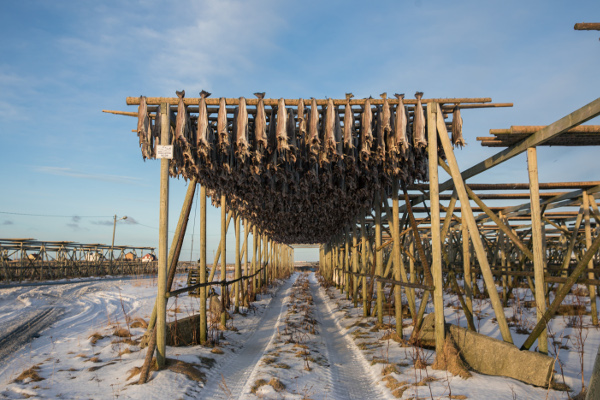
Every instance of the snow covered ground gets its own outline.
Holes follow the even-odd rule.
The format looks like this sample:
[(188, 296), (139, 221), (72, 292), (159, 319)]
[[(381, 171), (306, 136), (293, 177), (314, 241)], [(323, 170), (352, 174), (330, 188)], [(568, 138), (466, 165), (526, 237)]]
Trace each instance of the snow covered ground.
[[(195, 398), (338, 399), (446, 398), (493, 399), (568, 399), (567, 392), (537, 388), (511, 379), (476, 374), (466, 380), (431, 368), (435, 352), (406, 345), (392, 334), (393, 318), (386, 315), (383, 326), (376, 326), (375, 319), (362, 317), (362, 308), (355, 308), (338, 289), (321, 287), (314, 274), (296, 273), (261, 296), (252, 309), (233, 315), (228, 325), (237, 329), (210, 332), (217, 342), (214, 347), (167, 347), (167, 356), (172, 360), (170, 369), (153, 373), (146, 385), (134, 385), (145, 354), (137, 344), (153, 307), (156, 291), (155, 278), (96, 280), (41, 286), (23, 286), (0, 289), (0, 399), (43, 398), (86, 399), (191, 399)], [(558, 355), (555, 380), (571, 386), (571, 397), (581, 390), (581, 359), (587, 385), (600, 341), (600, 330), (591, 326), (589, 317), (556, 316), (551, 323), (550, 355)], [(518, 289), (507, 312), (516, 346), (524, 341), (535, 320), (535, 309), (526, 307), (530, 292)], [(489, 302), (474, 300), (475, 323), (481, 333), (500, 338)], [(198, 298), (183, 296), (169, 302), (168, 319), (180, 319), (196, 313), (199, 307)], [(454, 296), (446, 295), (446, 321), (465, 326), (466, 322)], [(405, 319), (404, 339), (411, 334), (410, 319)], [(571, 296), (567, 301), (585, 303), (587, 298)], [(178, 288), (186, 282), (181, 275), (175, 283)], [(413, 368), (416, 362), (426, 368)]]

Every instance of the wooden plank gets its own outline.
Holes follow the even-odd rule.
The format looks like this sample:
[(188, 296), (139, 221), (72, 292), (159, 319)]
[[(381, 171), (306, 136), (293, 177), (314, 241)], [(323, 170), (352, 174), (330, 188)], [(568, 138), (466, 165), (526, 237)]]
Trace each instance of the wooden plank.
[(529, 336), (521, 347), (521, 350), (528, 350), (534, 343), (538, 337), (545, 328), (547, 322), (549, 322), (556, 312), (564, 299), (568, 294), (573, 286), (577, 281), (600, 248), (600, 236), (597, 236), (592, 243), (572, 273), (562, 287), (555, 293), (555, 297), (551, 304), (547, 309), (542, 318), (536, 325)]
[[(541, 320), (546, 310), (545, 288), (544, 273), (545, 266), (542, 242), (542, 236), (541, 211), (539, 195), (537, 159), (537, 152), (535, 147), (532, 147), (527, 150), (528, 172), (530, 186), (531, 200), (531, 212), (532, 232), (533, 252), (534, 276), (535, 293), (537, 321)], [(548, 341), (547, 330), (543, 330), (538, 339), (538, 348), (541, 353), (548, 354)]]
[[(204, 285), (207, 281), (206, 266), (206, 253), (207, 249), (206, 240), (207, 236), (206, 225), (207, 208), (206, 191), (205, 185), (201, 185), (200, 192), (200, 260), (199, 283)], [(200, 344), (206, 344), (208, 337), (207, 308), (206, 309), (207, 292), (205, 287), (200, 287), (200, 307), (199, 311), (200, 315)]]
[[(166, 356), (166, 315), (167, 297), (166, 299), (167, 285), (168, 241), (168, 215), (169, 193), (169, 159), (161, 158), (160, 177), (160, 203), (159, 226), (159, 246), (158, 269), (157, 287), (158, 291), (157, 298), (157, 319), (156, 328), (157, 334), (156, 339), (157, 353), (156, 357), (159, 370), (165, 366)], [(170, 129), (169, 120), (169, 106), (164, 102), (161, 106), (161, 145), (169, 145), (169, 140)]]
[[(462, 179), (464, 181), (508, 160), (524, 152), (530, 147), (536, 146), (554, 137), (599, 115), (600, 115), (600, 98), (597, 99), (540, 130), (526, 139), (492, 156), (468, 169), (461, 173)], [(453, 180), (451, 179), (440, 185), (440, 192), (447, 190), (453, 186)]]
[(467, 224), (470, 236), (480, 265), (482, 270), (482, 274), (489, 293), (491, 303), (497, 318), (498, 325), (504, 341), (513, 343), (511, 334), (507, 323), (502, 304), (499, 298), (492, 273), (487, 258), (475, 219), (471, 211), (467, 193), (465, 187), (448, 135), (442, 113), (438, 111), (437, 124), (438, 136), (443, 147), (448, 163), (455, 188), (466, 213), (462, 217)]
[[(493, 100), (487, 96), (480, 98), (450, 98), (422, 99), (422, 103), (434, 101), (438, 103), (489, 103)], [(165, 103), (172, 105), (177, 105), (179, 101), (179, 97), (146, 97), (146, 103), (149, 105), (157, 105)], [(126, 97), (126, 105), (140, 105), (140, 97)], [(280, 99), (270, 98), (265, 98), (263, 103), (267, 106), (277, 106)], [(199, 104), (199, 98), (183, 98), (184, 104), (188, 106)], [(352, 99), (349, 104), (355, 106), (364, 105), (367, 99)], [(240, 98), (226, 98), (225, 100), (227, 105), (239, 105)], [(206, 105), (219, 105), (220, 99), (216, 97), (206, 99)], [(286, 106), (297, 106), (299, 103), (299, 99), (284, 99)], [(258, 98), (248, 98), (244, 100), (248, 106), (255, 106), (258, 102)], [(346, 105), (348, 101), (347, 99), (333, 99), (334, 105)], [(376, 99), (370, 98), (371, 105), (383, 105), (384, 99)], [(417, 99), (404, 99), (402, 103), (413, 105), (417, 103)], [(317, 105), (321, 106), (327, 105), (328, 99), (317, 99)], [(389, 105), (398, 104), (398, 99), (387, 99)], [(304, 99), (305, 104), (310, 104), (311, 99)]]
[[(400, 231), (399, 206), (398, 193), (399, 189), (397, 180), (394, 180), (392, 184), (392, 217), (393, 223), (392, 227), (393, 247), (392, 251), (394, 278), (397, 281), (402, 281), (402, 276), (401, 269), (403, 269), (405, 265), (401, 265), (401, 254)], [(395, 317), (396, 333), (401, 338), (403, 337), (402, 304), (401, 286), (395, 284), (394, 289)], [(409, 291), (406, 291), (407, 299), (410, 299)], [(412, 308), (411, 312), (414, 316), (414, 311)]]
[(429, 192), (431, 223), (431, 269), (433, 280), (434, 291), (433, 296), (435, 319), (435, 333), (436, 353), (440, 358), (443, 353), (445, 337), (444, 303), (443, 294), (442, 262), (441, 249), (440, 215), (439, 198), (439, 188), (437, 156), (438, 152), (437, 145), (437, 131), (436, 127), (437, 113), (440, 112), (440, 117), (443, 121), (443, 116), (437, 103), (428, 103), (427, 110), (428, 146), (427, 148), (429, 161)]
[[(585, 239), (586, 249), (590, 248), (592, 241), (591, 235), (590, 212), (590, 199), (586, 190), (582, 193)], [(592, 323), (593, 325), (598, 326), (598, 316), (596, 300), (596, 286), (592, 285), (588, 285), (589, 296), (590, 300)], [(594, 273), (595, 272), (592, 271), (588, 272), (588, 279), (595, 279)], [(588, 269), (594, 269), (593, 260), (589, 262)]]
[[(381, 212), (381, 198), (379, 190), (375, 195), (375, 267), (375, 275), (381, 277), (383, 276), (383, 252), (380, 248), (382, 243)], [(376, 303), (377, 309), (377, 319), (379, 324), (383, 324), (383, 299), (384, 297), (382, 283), (378, 281), (376, 285), (377, 295)]]

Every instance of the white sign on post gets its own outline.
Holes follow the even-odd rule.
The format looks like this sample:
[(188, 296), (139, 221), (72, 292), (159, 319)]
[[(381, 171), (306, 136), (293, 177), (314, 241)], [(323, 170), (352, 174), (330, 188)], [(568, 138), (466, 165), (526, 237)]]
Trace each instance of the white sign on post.
[(157, 147), (156, 158), (159, 159), (164, 158), (169, 159), (173, 159), (173, 146), (171, 145), (158, 145)]

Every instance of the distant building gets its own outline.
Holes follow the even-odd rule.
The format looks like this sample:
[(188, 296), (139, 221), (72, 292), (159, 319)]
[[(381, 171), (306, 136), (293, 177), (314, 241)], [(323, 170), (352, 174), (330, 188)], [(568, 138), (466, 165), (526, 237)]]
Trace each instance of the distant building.
[(156, 261), (157, 259), (155, 255), (150, 253), (148, 253), (144, 255), (141, 260), (143, 262), (149, 262)]
[(89, 262), (96, 262), (104, 260), (105, 258), (101, 253), (97, 252), (90, 252), (85, 255), (85, 260)]
[(126, 253), (124, 257), (126, 261), (132, 261), (136, 260), (137, 257), (135, 253), (131, 252), (127, 253)]

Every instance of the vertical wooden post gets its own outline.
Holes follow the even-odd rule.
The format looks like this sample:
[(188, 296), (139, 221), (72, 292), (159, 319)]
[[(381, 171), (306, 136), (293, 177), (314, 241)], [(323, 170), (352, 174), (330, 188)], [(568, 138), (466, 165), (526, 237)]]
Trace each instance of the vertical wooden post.
[[(226, 245), (227, 223), (226, 219), (227, 215), (226, 210), (226, 199), (224, 193), (221, 196), (221, 264), (221, 281), (225, 282), (227, 277), (226, 270)], [(227, 316), (227, 304), (226, 299), (228, 295), (227, 292), (227, 287), (223, 282), (221, 285), (221, 305), (222, 309), (221, 318), (221, 323), (224, 328), (226, 326)]]
[[(398, 195), (399, 190), (398, 181), (394, 179), (392, 186), (392, 217), (393, 223), (391, 227), (392, 228), (393, 250), (393, 264), (394, 278), (397, 282), (401, 280), (401, 254), (400, 231), (399, 206)], [(398, 285), (394, 285), (395, 318), (397, 335), (402, 339), (403, 332), (402, 309), (402, 302), (401, 287)], [(406, 291), (408, 299), (410, 297), (408, 291)]]
[(436, 124), (438, 105), (437, 103), (429, 103), (427, 109), (428, 144), (429, 170), (429, 187), (430, 203), (431, 225), (431, 268), (433, 279), (434, 290), (433, 297), (435, 317), (435, 331), (436, 353), (440, 357), (443, 353), (443, 349), (445, 338), (445, 329), (444, 310), (443, 289), (442, 268), (441, 245), (440, 218), (438, 166), (437, 160), (438, 156), (437, 139), (437, 131)]
[[(375, 254), (375, 275), (378, 277), (382, 277), (383, 273), (383, 252), (380, 248), (382, 239), (381, 237), (382, 233), (381, 220), (381, 192), (378, 190), (375, 195)], [(376, 304), (377, 308), (377, 319), (379, 324), (383, 324), (383, 286), (382, 282), (378, 281), (376, 282), (377, 294)]]
[[(157, 363), (159, 369), (164, 367), (166, 358), (166, 314), (167, 298), (166, 298), (168, 251), (168, 214), (169, 192), (169, 159), (161, 158), (160, 181), (160, 204), (159, 227), (159, 251), (158, 272), (157, 317), (157, 322), (156, 326), (157, 334)], [(169, 107), (168, 103), (162, 103), (160, 107), (161, 117), (161, 145), (169, 145), (170, 124)]]
[[(252, 270), (252, 275), (256, 274), (257, 270), (260, 268), (260, 264), (258, 262), (258, 248), (260, 241), (257, 235), (257, 228), (255, 224), (253, 227), (253, 234), (252, 239), (253, 247)], [(252, 281), (252, 292), (253, 296), (257, 293), (257, 277), (253, 276)]]
[(367, 279), (366, 275), (368, 271), (367, 258), (367, 246), (366, 225), (364, 211), (361, 214), (361, 258), (362, 264), (361, 273), (363, 274), (362, 279), (362, 290), (363, 314), (366, 317), (370, 315), (370, 306), (368, 303), (367, 283)]
[[(537, 153), (535, 147), (530, 147), (527, 151), (528, 170), (529, 180), (531, 212), (534, 273), (535, 295), (538, 322), (542, 318), (546, 310), (544, 271), (545, 267), (542, 243), (541, 213), (539, 193), (538, 173), (537, 162)], [(548, 344), (547, 331), (545, 328), (538, 339), (538, 348), (541, 353), (548, 354)]]
[[(359, 273), (358, 272), (358, 239), (356, 229), (356, 224), (353, 222), (351, 226), (352, 242), (352, 269), (353, 273)], [(352, 284), (353, 295), (352, 293), (353, 303), (354, 307), (357, 307), (358, 297), (357, 299), (358, 293), (358, 277), (354, 274), (352, 276), (352, 280), (353, 286)]]
[[(197, 183), (197, 179), (195, 178), (190, 180), (177, 225), (169, 251), (167, 264), (168, 270), (166, 292), (170, 291), (172, 286), (181, 250), (183, 243), (188, 221), (192, 206)], [(157, 309), (157, 303), (155, 302), (151, 316), (148, 323), (147, 331), (149, 332), (154, 329), (156, 323)]]
[[(199, 283), (206, 283), (207, 279), (206, 268), (206, 251), (207, 247), (206, 242), (206, 214), (207, 210), (206, 191), (206, 187), (201, 184), (200, 191), (200, 260)], [(200, 287), (200, 343), (205, 344), (207, 340), (207, 310), (206, 306), (207, 296), (207, 287)]]
[(450, 170), (452, 179), (464, 212), (462, 216), (463, 223), (467, 223), (469, 232), (481, 270), (484, 281), (489, 293), (490, 298), (503, 340), (509, 343), (513, 343), (512, 338), (500, 299), (497, 292), (493, 276), (475, 219), (473, 215), (469, 200), (461, 174), (450, 141), (441, 109), (437, 106), (437, 125), (438, 135), (448, 162), (448, 166)]
[[(583, 201), (584, 221), (585, 239), (586, 249), (589, 249), (592, 243), (591, 233), (590, 216), (590, 198), (588, 195), (587, 190), (584, 190), (582, 196)], [(596, 285), (588, 285), (588, 289), (589, 293), (591, 309), (592, 324), (596, 326), (598, 325), (598, 315), (596, 301)], [(588, 279), (594, 279), (594, 272), (589, 270), (588, 275)], [(593, 270), (593, 257), (589, 263), (588, 268)]]
[[(468, 232), (468, 228), (463, 218), (461, 222), (462, 242), (463, 264), (464, 285), (465, 297), (465, 303), (472, 316), (473, 311), (472, 298), (473, 298), (472, 287), (471, 257), (470, 248), (470, 241)], [(461, 215), (465, 215), (464, 207), (465, 206), (461, 205)]]
[(345, 240), (344, 263), (345, 280), (346, 292), (346, 297), (348, 301), (350, 298), (350, 286), (351, 288), (350, 281), (351, 277), (350, 270), (349, 255), (350, 257), (350, 231), (349, 226), (346, 226), (345, 231)]
[[(246, 276), (250, 276), (248, 256), (250, 252), (248, 246), (248, 238), (250, 231), (250, 227), (248, 219), (244, 219), (244, 234), (245, 240), (244, 246), (245, 250), (244, 263), (244, 270), (243, 274)], [(247, 281), (243, 281), (242, 286), (243, 298), (246, 299), (247, 297), (247, 293), (249, 290), (249, 284), (250, 284), (249, 280), (245, 280)]]
[[(236, 251), (235, 266), (234, 279), (237, 279), (241, 277), (241, 253), (240, 248), (241, 236), (240, 221), (240, 217), (236, 212), (235, 221)], [(234, 283), (234, 293), (235, 297), (234, 304), (234, 312), (239, 314), (239, 310), (240, 286), (241, 286), (239, 281)]]

